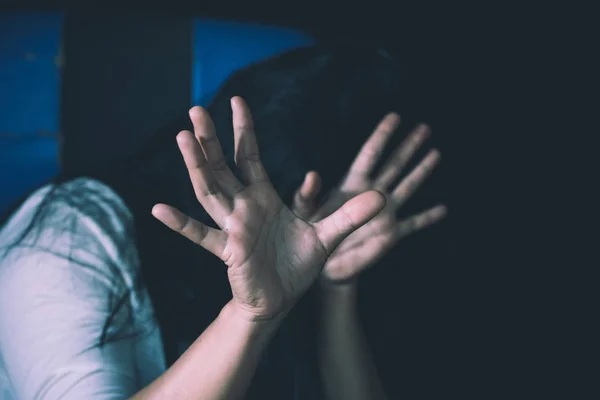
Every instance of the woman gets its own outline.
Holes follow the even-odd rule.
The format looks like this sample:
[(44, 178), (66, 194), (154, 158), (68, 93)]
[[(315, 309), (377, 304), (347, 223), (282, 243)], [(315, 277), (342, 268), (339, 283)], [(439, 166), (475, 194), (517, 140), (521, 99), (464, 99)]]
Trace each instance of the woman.
[[(7, 220), (0, 234), (0, 246), (4, 252), (0, 267), (0, 372), (9, 399), (157, 399), (318, 398), (322, 391), (335, 399), (376, 399), (385, 397), (359, 326), (356, 308), (356, 277), (402, 237), (442, 218), (445, 209), (440, 205), (404, 221), (396, 221), (395, 212), (435, 165), (440, 155), (434, 150), (398, 184), (400, 172), (427, 135), (427, 127), (418, 127), (373, 175), (375, 164), (399, 122), (397, 114), (386, 115), (348, 168), (369, 132), (386, 113), (398, 106), (397, 66), (385, 53), (369, 48), (337, 46), (298, 49), (239, 71), (224, 84), (207, 110), (195, 107), (188, 113), (194, 129), (180, 132), (175, 146), (172, 131), (157, 137), (137, 156), (95, 170), (65, 169), (56, 181), (34, 192)], [(294, 306), (316, 281), (313, 292)], [(320, 191), (329, 194), (318, 206)], [(318, 333), (311, 342), (313, 322)]]

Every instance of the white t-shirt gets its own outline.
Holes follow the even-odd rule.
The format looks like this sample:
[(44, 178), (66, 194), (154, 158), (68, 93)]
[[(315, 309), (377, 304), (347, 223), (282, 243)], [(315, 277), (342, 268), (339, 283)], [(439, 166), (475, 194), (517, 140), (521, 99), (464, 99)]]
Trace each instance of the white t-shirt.
[[(153, 310), (146, 290), (135, 290), (134, 286), (139, 267), (138, 254), (132, 237), (133, 225), (132, 216), (123, 202), (111, 189), (94, 180), (81, 178), (60, 186), (55, 200), (47, 207), (48, 213), (42, 226), (37, 227), (38, 237), (30, 236), (4, 256), (4, 251), (25, 229), (50, 187), (44, 187), (29, 197), (0, 232), (0, 399), (39, 400), (100, 400), (125, 399), (147, 385), (166, 369), (159, 329), (153, 317)], [(122, 307), (108, 330), (109, 335), (119, 332), (122, 339), (98, 346), (102, 331), (116, 301), (127, 291), (131, 307)], [(138, 334), (126, 336), (129, 330)]]

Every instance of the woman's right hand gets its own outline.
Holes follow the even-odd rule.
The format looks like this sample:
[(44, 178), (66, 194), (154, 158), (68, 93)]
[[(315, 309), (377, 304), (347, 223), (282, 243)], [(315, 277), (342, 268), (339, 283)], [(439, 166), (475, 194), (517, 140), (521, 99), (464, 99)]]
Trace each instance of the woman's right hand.
[(328, 258), (342, 240), (380, 212), (385, 204), (385, 197), (377, 191), (369, 191), (351, 199), (324, 220), (309, 223), (291, 212), (283, 203), (271, 184), (260, 160), (250, 112), (243, 98), (233, 97), (232, 104), (235, 145), (235, 161), (243, 176), (243, 182), (239, 181), (228, 167), (215, 132), (215, 128), (206, 110), (196, 106), (189, 111), (196, 135), (184, 130), (176, 137), (198, 200), (221, 229), (213, 229), (197, 221), (168, 205), (158, 204), (153, 208), (152, 214), (170, 228), (203, 247), (221, 259), (228, 266), (228, 275), (236, 307), (252, 320), (265, 320), (284, 314), (317, 278)]

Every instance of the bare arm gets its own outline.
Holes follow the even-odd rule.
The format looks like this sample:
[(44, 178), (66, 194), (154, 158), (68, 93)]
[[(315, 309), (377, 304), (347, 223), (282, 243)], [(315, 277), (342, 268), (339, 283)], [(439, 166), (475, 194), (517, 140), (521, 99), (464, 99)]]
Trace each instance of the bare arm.
[(294, 207), (297, 214), (309, 220), (317, 220), (329, 214), (350, 197), (375, 188), (386, 196), (386, 206), (378, 215), (346, 238), (329, 258), (321, 274), (321, 287), (318, 312), (319, 328), (318, 334), (320, 370), (329, 399), (337, 400), (362, 399), (386, 399), (360, 323), (357, 308), (356, 282), (360, 273), (376, 264), (377, 260), (393, 247), (400, 239), (440, 220), (445, 214), (445, 206), (437, 206), (401, 221), (396, 220), (397, 209), (402, 206), (433, 169), (439, 160), (439, 153), (433, 149), (398, 185), (393, 185), (403, 171), (410, 159), (429, 134), (428, 127), (421, 126), (414, 130), (393, 153), (386, 163), (376, 172), (375, 167), (388, 141), (400, 123), (399, 116), (393, 113), (386, 116), (365, 143), (339, 186), (331, 191), (326, 201), (317, 208), (316, 197), (320, 189), (320, 178), (316, 172), (308, 173), (303, 184), (296, 193)]
[(324, 384), (324, 388), (328, 399), (361, 400), (382, 400), (387, 399), (380, 380), (362, 328), (357, 310), (357, 292), (356, 285), (345, 285), (338, 288), (322, 289), (320, 295), (318, 342), (319, 350), (319, 365)]
[[(198, 107), (189, 112), (196, 132), (182, 131), (177, 138), (197, 199), (220, 229), (202, 224), (168, 205), (158, 204), (152, 210), (153, 215), (167, 226), (220, 258), (226, 269), (233, 297), (217, 318), (173, 366), (131, 398), (168, 400), (191, 399), (211, 400), (240, 398), (244, 396), (261, 354), (284, 316), (315, 281), (328, 257), (342, 240), (377, 214), (384, 206), (384, 196), (374, 191), (360, 195), (345, 203), (338, 211), (318, 222), (308, 222), (298, 217), (285, 206), (272, 186), (260, 160), (250, 112), (241, 97), (232, 100), (235, 145), (235, 160), (242, 176), (241, 182), (227, 166), (212, 123), (206, 111)], [(106, 278), (110, 263), (122, 261), (106, 257), (106, 247), (118, 247), (109, 239), (99, 241), (101, 229), (90, 229), (87, 246), (71, 246), (71, 235), (66, 236), (62, 245), (53, 239), (51, 246), (64, 245), (69, 257), (55, 256), (54, 252), (34, 251), (18, 254), (0, 268), (0, 367), (8, 372), (14, 391), (19, 399), (90, 399), (103, 400), (127, 398), (140, 389), (139, 362), (144, 362), (149, 376), (158, 376), (158, 360), (154, 357), (137, 359), (136, 342), (142, 335), (114, 341), (99, 347), (98, 341), (111, 310), (110, 294), (119, 294), (121, 288), (108, 283)], [(76, 231), (82, 235), (88, 226), (86, 222)], [(75, 222), (88, 221), (75, 213)], [(156, 339), (154, 330), (146, 339)], [(96, 265), (99, 259), (108, 265)], [(155, 340), (150, 346), (160, 346)], [(79, 249), (82, 257), (78, 266)]]
[(272, 186), (260, 161), (249, 109), (241, 98), (233, 98), (232, 102), (235, 143), (235, 161), (243, 176), (241, 183), (227, 167), (214, 127), (206, 110), (196, 107), (189, 112), (196, 132), (183, 131), (178, 136), (178, 142), (198, 200), (222, 230), (211, 228), (164, 204), (155, 205), (153, 215), (167, 226), (219, 257), (226, 265), (233, 298), (209, 327), (168, 371), (137, 395), (134, 399), (200, 399), (204, 400), (235, 399), (243, 397), (262, 353), (280, 321), (297, 300), (315, 281), (328, 257), (345, 237), (376, 215), (384, 206), (383, 195), (373, 191), (361, 195), (345, 203), (341, 209), (319, 222), (310, 223), (296, 216), (283, 203)]
[(267, 321), (255, 321), (235, 307), (232, 303), (228, 303), (216, 319), (175, 363), (162, 375), (151, 384), (135, 395), (131, 400), (168, 399), (239, 399), (243, 397), (248, 387), (262, 353), (279, 324), (280, 318)]

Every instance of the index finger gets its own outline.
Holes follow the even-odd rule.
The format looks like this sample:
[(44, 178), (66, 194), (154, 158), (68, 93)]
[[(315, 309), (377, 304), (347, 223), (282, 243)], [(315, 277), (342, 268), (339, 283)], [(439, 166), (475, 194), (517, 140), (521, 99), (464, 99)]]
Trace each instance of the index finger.
[(350, 168), (350, 174), (359, 174), (363, 176), (369, 175), (383, 153), (385, 146), (394, 132), (400, 124), (400, 116), (395, 113), (389, 113), (384, 117), (375, 130), (367, 140), (361, 149)]
[(208, 164), (220, 186), (227, 194), (231, 196), (241, 191), (243, 187), (229, 168), (216, 134), (215, 126), (206, 109), (196, 106), (189, 111), (190, 118), (193, 124), (196, 137), (201, 146)]
[(261, 162), (258, 145), (256, 139), (252, 117), (249, 109), (245, 101), (240, 97), (236, 96), (231, 99), (232, 114), (235, 143), (235, 160), (236, 164), (242, 173), (247, 183), (254, 183), (262, 181), (269, 181), (268, 176)]
[(200, 145), (192, 133), (188, 131), (182, 131), (177, 136), (177, 142), (184, 160), (195, 193), (198, 200), (219, 226), (223, 226), (225, 217), (230, 214), (232, 207), (231, 201), (222, 191), (212, 172), (208, 167), (208, 163)]

